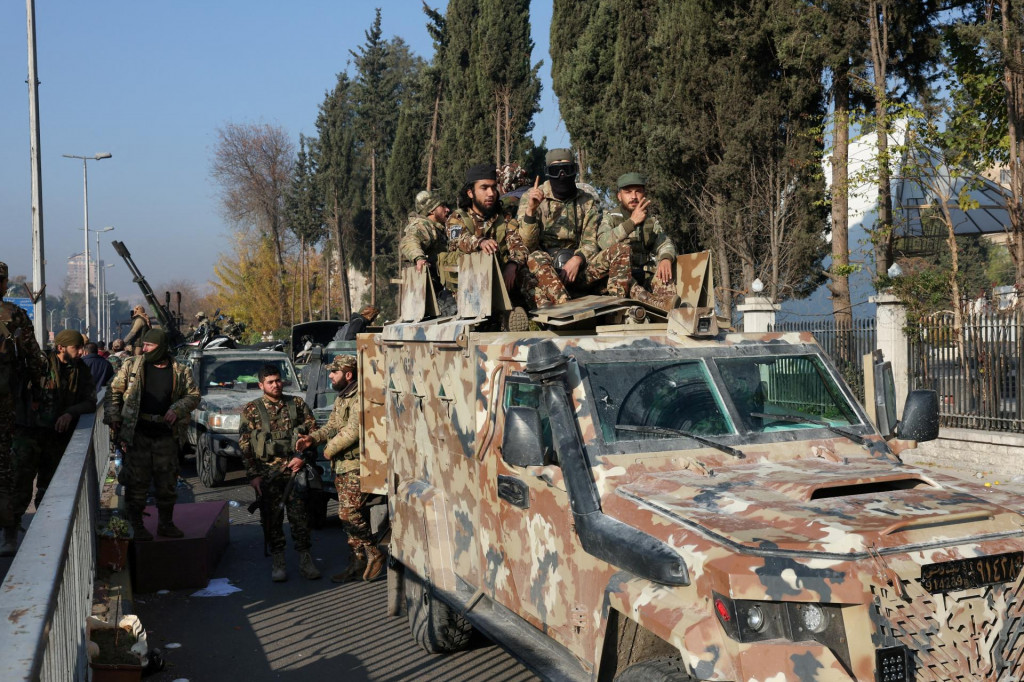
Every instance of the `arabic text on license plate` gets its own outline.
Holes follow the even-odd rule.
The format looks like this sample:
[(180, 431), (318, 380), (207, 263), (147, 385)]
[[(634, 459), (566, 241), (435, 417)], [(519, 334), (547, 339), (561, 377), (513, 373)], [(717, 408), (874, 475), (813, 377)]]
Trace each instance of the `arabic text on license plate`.
[(921, 584), (930, 593), (942, 593), (1013, 581), (1024, 567), (1024, 552), (1009, 553), (924, 565), (921, 572)]

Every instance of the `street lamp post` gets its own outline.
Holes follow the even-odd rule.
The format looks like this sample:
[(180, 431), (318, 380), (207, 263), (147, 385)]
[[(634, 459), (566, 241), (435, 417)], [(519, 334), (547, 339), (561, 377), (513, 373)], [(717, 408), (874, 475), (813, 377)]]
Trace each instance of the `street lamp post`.
[[(112, 262), (111, 264), (106, 264), (99, 268), (98, 276), (100, 281), (100, 296), (97, 301), (98, 336), (98, 340), (103, 340), (109, 342), (109, 333), (110, 329), (109, 324), (107, 299), (108, 297), (106, 283), (106, 270), (115, 266)], [(99, 250), (96, 255), (99, 256)]]
[[(102, 292), (105, 286), (105, 279), (101, 272), (103, 268), (100, 252), (100, 233), (114, 231), (115, 227), (110, 226), (97, 230), (87, 230), (93, 232), (96, 236), (97, 283), (96, 302), (96, 321), (97, 341), (103, 337), (103, 310), (101, 300)], [(86, 259), (88, 263), (88, 255)]]
[(98, 160), (111, 158), (112, 154), (108, 152), (94, 154), (92, 157), (64, 154), (63, 157), (68, 158), (81, 159), (83, 163), (83, 179), (85, 247), (84, 257), (85, 261), (85, 286), (84, 290), (85, 310), (85, 332), (88, 336), (91, 322), (89, 290), (90, 284), (90, 264), (88, 234), (89, 230), (88, 225), (89, 216), (88, 203), (87, 160)]

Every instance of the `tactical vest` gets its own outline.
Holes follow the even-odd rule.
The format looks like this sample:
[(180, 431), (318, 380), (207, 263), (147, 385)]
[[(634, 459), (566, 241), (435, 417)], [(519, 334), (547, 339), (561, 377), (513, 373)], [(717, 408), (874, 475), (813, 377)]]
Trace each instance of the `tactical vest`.
[[(251, 440), (254, 455), (261, 461), (269, 462), (275, 459), (289, 457), (294, 454), (294, 439), (297, 434), (298, 429), (294, 427), (285, 430), (271, 431), (270, 416), (262, 398), (255, 402), (260, 415), (261, 428), (253, 432)], [(282, 399), (287, 401), (288, 414), (290, 424), (296, 424), (298, 417), (295, 398), (286, 396)]]

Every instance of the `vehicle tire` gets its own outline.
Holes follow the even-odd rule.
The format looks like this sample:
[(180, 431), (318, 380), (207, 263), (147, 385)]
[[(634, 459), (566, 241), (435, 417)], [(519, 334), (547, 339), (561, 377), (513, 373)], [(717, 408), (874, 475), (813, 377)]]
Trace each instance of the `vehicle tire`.
[(417, 578), (413, 577), (412, 572), (407, 569), (402, 572), (405, 591), (405, 602), (410, 627), (414, 638), (421, 648), (430, 654), (453, 653), (464, 649), (468, 646), (473, 629), (469, 621), (432, 595), (429, 588)]
[(319, 530), (325, 527), (328, 502), (328, 497), (326, 493), (322, 491), (314, 491), (310, 490), (306, 502), (306, 510), (310, 528)]
[(405, 614), (405, 601), (404, 580), (403, 576), (404, 572), (404, 566), (389, 555), (387, 571), (387, 615), (393, 617), (397, 617)]
[(217, 455), (207, 446), (205, 439), (201, 439), (196, 449), (196, 464), (197, 474), (202, 484), (210, 489), (223, 483), (227, 467), (223, 457)]
[(614, 678), (616, 682), (696, 682), (695, 678), (688, 674), (679, 656), (669, 656), (642, 661), (628, 667), (619, 675)]

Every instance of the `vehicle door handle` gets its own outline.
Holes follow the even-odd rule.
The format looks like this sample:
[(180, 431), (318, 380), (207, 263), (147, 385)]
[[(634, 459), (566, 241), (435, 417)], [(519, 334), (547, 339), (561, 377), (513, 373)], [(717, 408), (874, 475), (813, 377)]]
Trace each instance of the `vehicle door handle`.
[(530, 497), (529, 488), (525, 482), (516, 477), (504, 475), (498, 475), (497, 480), (498, 494), (499, 498), (504, 499), (512, 505), (521, 509), (528, 509), (530, 505)]

